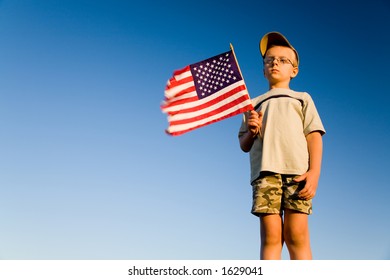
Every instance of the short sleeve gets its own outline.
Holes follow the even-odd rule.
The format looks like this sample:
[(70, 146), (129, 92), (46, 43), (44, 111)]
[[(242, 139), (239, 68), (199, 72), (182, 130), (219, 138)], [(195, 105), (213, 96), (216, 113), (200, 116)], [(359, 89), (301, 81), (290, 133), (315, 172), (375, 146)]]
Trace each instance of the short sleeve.
[(303, 122), (304, 134), (307, 135), (311, 133), (311, 132), (318, 131), (323, 135), (326, 133), (325, 129), (323, 125), (320, 117), (313, 100), (312, 99), (310, 95), (309, 94), (305, 103), (304, 101), (303, 113), (304, 117)]

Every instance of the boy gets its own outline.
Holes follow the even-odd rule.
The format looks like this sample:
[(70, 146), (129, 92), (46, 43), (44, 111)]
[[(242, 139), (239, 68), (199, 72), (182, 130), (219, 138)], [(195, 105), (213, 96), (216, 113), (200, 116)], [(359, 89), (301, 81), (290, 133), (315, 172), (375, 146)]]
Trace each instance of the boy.
[(261, 250), (260, 255), (261, 259), (280, 259), (283, 245), (285, 241), (291, 259), (312, 259), (309, 234), (308, 217), (312, 211), (312, 199), (315, 195), (320, 174), (322, 155), (322, 136), (325, 131), (313, 101), (309, 94), (304, 92), (296, 92), (290, 89), (289, 85), (291, 80), (298, 75), (299, 58), (298, 53), (284, 36), (277, 32), (270, 32), (263, 36), (260, 42), (260, 51), (263, 58), (264, 74), (269, 84), (269, 91), (251, 100), (256, 110), (243, 114), (243, 120), (239, 132), (239, 141), (242, 151), (250, 153), (251, 175), (251, 183), (253, 190), (253, 197), (252, 214), (260, 217)]

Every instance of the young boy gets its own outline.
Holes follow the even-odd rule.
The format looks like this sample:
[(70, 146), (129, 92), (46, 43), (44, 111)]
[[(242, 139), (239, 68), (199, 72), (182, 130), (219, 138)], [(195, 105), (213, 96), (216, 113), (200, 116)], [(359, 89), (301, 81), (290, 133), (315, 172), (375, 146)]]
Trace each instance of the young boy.
[(239, 132), (239, 141), (242, 151), (250, 153), (251, 177), (251, 183), (253, 190), (253, 197), (252, 214), (260, 217), (261, 249), (260, 255), (261, 259), (280, 259), (283, 245), (285, 241), (291, 259), (312, 259), (309, 234), (308, 217), (312, 212), (312, 199), (315, 195), (320, 174), (322, 155), (322, 136), (325, 131), (313, 101), (309, 94), (305, 92), (298, 92), (291, 90), (289, 86), (291, 80), (298, 75), (299, 58), (298, 53), (284, 36), (277, 32), (270, 32), (263, 36), (260, 42), (260, 51), (263, 58), (264, 74), (269, 84), (269, 91), (251, 100), (256, 110), (243, 114), (243, 120)]

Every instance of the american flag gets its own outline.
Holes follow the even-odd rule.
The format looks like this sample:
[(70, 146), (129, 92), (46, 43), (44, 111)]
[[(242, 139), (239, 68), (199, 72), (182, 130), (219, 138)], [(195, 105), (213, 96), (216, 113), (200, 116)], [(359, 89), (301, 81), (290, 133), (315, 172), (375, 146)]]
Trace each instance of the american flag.
[(161, 110), (168, 115), (169, 126), (166, 132), (171, 135), (176, 136), (198, 128), (253, 109), (253, 107), (246, 86), (239, 69), (233, 50), (226, 52), (194, 64), (189, 65), (182, 69), (174, 71), (172, 78), (168, 80), (165, 92), (165, 99), (161, 105)]

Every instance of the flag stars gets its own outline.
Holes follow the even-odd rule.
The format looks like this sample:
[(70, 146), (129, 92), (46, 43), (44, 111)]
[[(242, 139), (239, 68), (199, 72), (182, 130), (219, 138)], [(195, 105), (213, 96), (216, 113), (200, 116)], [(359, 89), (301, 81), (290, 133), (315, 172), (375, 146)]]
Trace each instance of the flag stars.
[(198, 63), (193, 65), (192, 66), (193, 75), (198, 78), (194, 80), (196, 89), (198, 93), (201, 98), (206, 97), (220, 90), (234, 82), (238, 79), (241, 80), (241, 77), (239, 73), (234, 59), (231, 58), (232, 52), (227, 53)]

